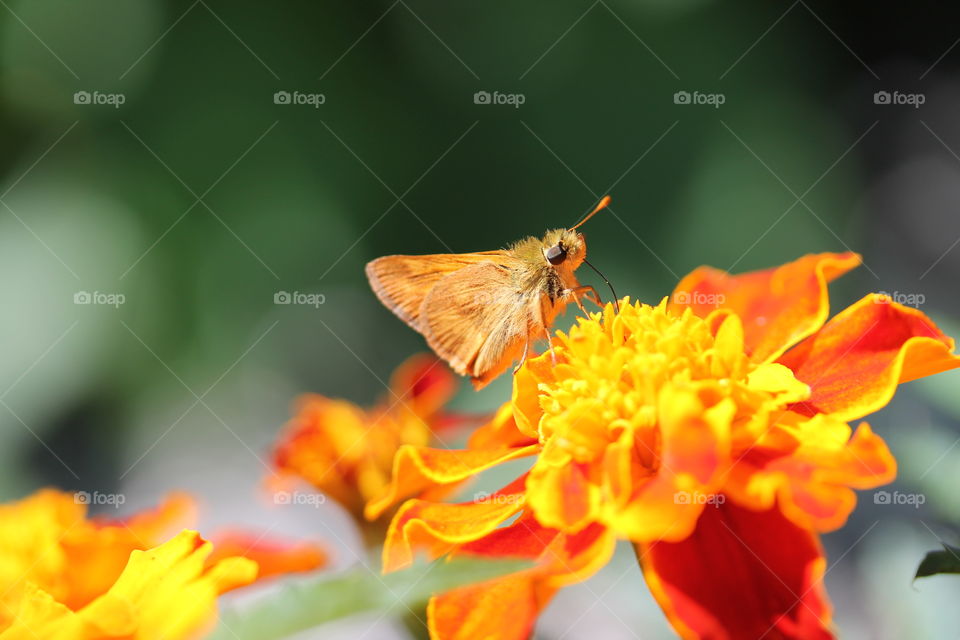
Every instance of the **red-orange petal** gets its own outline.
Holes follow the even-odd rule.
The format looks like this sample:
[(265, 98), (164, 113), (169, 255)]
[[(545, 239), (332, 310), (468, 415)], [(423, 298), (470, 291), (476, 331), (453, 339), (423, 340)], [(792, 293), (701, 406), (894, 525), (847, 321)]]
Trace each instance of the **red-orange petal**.
[(239, 530), (227, 530), (212, 539), (214, 550), (207, 562), (212, 565), (221, 559), (238, 556), (247, 558), (256, 562), (259, 568), (257, 580), (290, 573), (310, 571), (324, 566), (328, 560), (327, 554), (321, 546), (311, 542), (282, 540)]
[(586, 579), (609, 561), (615, 545), (614, 534), (599, 525), (592, 525), (575, 535), (567, 535), (540, 525), (530, 512), (526, 512), (515, 522), (461, 548), (456, 552), (487, 557), (509, 557), (535, 560), (539, 563), (530, 569), (479, 584), (460, 588), (432, 598), (428, 607), (428, 621), (432, 640), (472, 640), (476, 638), (495, 638), (499, 640), (522, 640), (530, 635), (538, 615), (561, 586)]
[(396, 453), (393, 462), (392, 480), (381, 495), (368, 502), (365, 509), (365, 517), (370, 520), (375, 519), (400, 500), (417, 494), (434, 487), (453, 484), (472, 477), (484, 470), (510, 460), (535, 454), (538, 448), (534, 445), (517, 448), (508, 448), (465, 450), (439, 449), (404, 445)]
[(834, 317), (818, 332), (782, 356), (779, 362), (792, 369), (797, 378), (811, 386), (811, 396), (809, 400), (794, 407), (796, 411), (810, 415), (814, 413), (829, 413), (838, 420), (848, 421), (862, 417), (883, 408), (892, 398), (898, 384), (958, 367), (960, 358), (953, 354), (954, 341), (939, 330), (929, 318), (919, 310), (894, 303), (884, 296), (871, 295), (862, 299)]
[(758, 512), (739, 507), (728, 501), (720, 506), (706, 508), (693, 535), (681, 542), (660, 542), (636, 547), (649, 586), (676, 631), (683, 638), (703, 640), (735, 640), (763, 638), (767, 640), (819, 640), (833, 637), (830, 628), (830, 607), (822, 582), (826, 562), (816, 534), (797, 526), (784, 517), (777, 508)]
[(468, 449), (488, 449), (522, 447), (537, 443), (537, 438), (525, 434), (520, 431), (515, 420), (512, 403), (508, 402), (501, 406), (491, 420), (474, 430), (471, 434), (468, 441)]
[(526, 478), (526, 473), (506, 487), (477, 501), (456, 504), (438, 503), (421, 500), (409, 500), (403, 504), (394, 516), (387, 531), (383, 552), (383, 573), (402, 569), (412, 563), (415, 551), (422, 550), (432, 559), (440, 556), (460, 545), (475, 541), (493, 532), (505, 521), (522, 509), (524, 504), (524, 485)]
[(813, 333), (823, 325), (829, 314), (827, 283), (860, 264), (860, 257), (853, 253), (823, 253), (808, 255), (779, 267), (734, 275), (709, 267), (700, 267), (689, 274), (677, 285), (671, 298), (671, 308), (680, 310), (687, 308), (704, 318), (717, 309), (728, 309), (740, 316), (744, 327), (746, 351), (755, 362), (774, 359), (790, 347)]
[(397, 403), (406, 403), (417, 415), (428, 417), (440, 410), (456, 391), (457, 382), (447, 365), (431, 354), (417, 354), (404, 361), (392, 374), (390, 388), (392, 393), (385, 399), (388, 406)]
[[(798, 447), (788, 454), (757, 446), (738, 459), (727, 478), (724, 489), (737, 504), (755, 509), (769, 509), (776, 502), (787, 517), (799, 526), (823, 532), (831, 531), (843, 526), (856, 504), (856, 495), (853, 489), (869, 489), (892, 481), (896, 474), (896, 461), (883, 440), (872, 432), (868, 424), (862, 422), (852, 436), (846, 423), (833, 421), (824, 415), (813, 417), (808, 426), (812, 433), (803, 436)], [(829, 434), (830, 429), (846, 439), (843, 443), (833, 442), (838, 436)]]

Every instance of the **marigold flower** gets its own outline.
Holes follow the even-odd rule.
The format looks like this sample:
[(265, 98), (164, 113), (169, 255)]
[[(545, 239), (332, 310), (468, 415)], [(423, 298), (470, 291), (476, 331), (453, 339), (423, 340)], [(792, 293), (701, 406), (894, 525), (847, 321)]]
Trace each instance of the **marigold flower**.
[(410, 358), (398, 367), (391, 379), (389, 394), (371, 410), (365, 410), (349, 402), (311, 394), (300, 398), (297, 414), (290, 423), (274, 454), (275, 466), (286, 476), (298, 476), (333, 498), (361, 520), (365, 503), (374, 496), (380, 495), (389, 483), (393, 458), (398, 448), (405, 444), (424, 446), (433, 441), (434, 431), (443, 429), (449, 419), (440, 411), (456, 390), (456, 380), (443, 363), (430, 355), (422, 354)]
[(174, 494), (159, 507), (122, 520), (88, 519), (84, 502), (74, 494), (43, 490), (17, 502), (0, 505), (0, 638), (62, 638), (66, 640), (178, 638), (193, 637), (211, 624), (216, 610), (216, 597), (225, 591), (254, 582), (262, 562), (261, 578), (284, 571), (305, 571), (325, 564), (325, 553), (313, 544), (286, 545), (277, 541), (248, 536), (252, 544), (240, 545), (246, 534), (229, 531), (224, 549), (213, 552), (215, 545), (202, 539), (197, 532), (185, 530), (168, 540), (169, 532), (194, 511), (193, 501), (184, 494)]
[[(428, 609), (432, 638), (524, 638), (557, 586), (585, 578), (607, 561), (618, 538), (633, 542), (647, 582), (677, 632), (684, 638), (831, 638), (831, 609), (821, 582), (826, 566), (817, 534), (841, 527), (856, 504), (854, 489), (868, 489), (893, 480), (897, 464), (884, 443), (864, 422), (854, 429), (847, 424), (887, 405), (899, 383), (960, 366), (953, 343), (920, 311), (869, 295), (828, 321), (827, 283), (857, 265), (860, 257), (850, 253), (810, 255), (778, 268), (734, 276), (704, 266), (682, 280), (671, 298), (654, 307), (623, 300), (618, 314), (610, 304), (555, 339), (556, 362), (549, 353), (527, 361), (514, 378), (513, 400), (459, 452), (408, 446), (398, 451), (393, 482), (370, 507), (375, 512), (431, 486), (456, 483), (507, 459), (536, 455), (529, 472), (494, 495), (460, 505), (408, 499), (395, 513), (384, 548), (385, 572), (407, 565), (418, 548), (432, 555), (471, 553), (518, 556), (539, 560), (534, 569), (497, 581), (436, 596)], [(501, 596), (519, 604), (505, 614)]]

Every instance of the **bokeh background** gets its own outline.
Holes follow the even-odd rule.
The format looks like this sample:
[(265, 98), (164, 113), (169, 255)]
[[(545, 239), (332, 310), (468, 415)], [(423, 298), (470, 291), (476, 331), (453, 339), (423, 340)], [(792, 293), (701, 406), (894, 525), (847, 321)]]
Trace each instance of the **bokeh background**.
[[(957, 336), (960, 206), (960, 51), (956, 21), (931, 6), (862, 6), (813, 1), (723, 3), (707, 0), (593, 0), (541, 3), (392, 0), (259, 3), (215, 0), (4, 0), (0, 9), (0, 451), (0, 497), (13, 500), (43, 485), (126, 495), (125, 511), (154, 503), (170, 489), (187, 488), (203, 497), (205, 527), (242, 523), (328, 541), (340, 567), (368, 561), (350, 520), (333, 503), (275, 508), (257, 497), (272, 445), (296, 395), (309, 390), (368, 404), (384, 392), (382, 380), (423, 341), (378, 304), (362, 276), (364, 262), (383, 254), (486, 250), (572, 222), (609, 192), (614, 205), (585, 226), (592, 260), (624, 294), (654, 303), (700, 263), (740, 271), (780, 264), (808, 252), (856, 250), (866, 264), (831, 288), (837, 309), (873, 290), (904, 296)], [(826, 537), (831, 565), (826, 579), (846, 638), (955, 637), (960, 580), (940, 577), (911, 582), (923, 552), (960, 539), (960, 398), (957, 374), (908, 385), (872, 422), (901, 460), (896, 489), (923, 505), (883, 505), (868, 491), (846, 529)], [(597, 578), (560, 594), (538, 626), (538, 638), (666, 638), (670, 635), (626, 548)], [(388, 615), (343, 622), (305, 637), (404, 637), (404, 628)], [(508, 397), (507, 377), (477, 394), (465, 386), (455, 403), (463, 411), (489, 410)], [(283, 291), (323, 304), (276, 304)]]

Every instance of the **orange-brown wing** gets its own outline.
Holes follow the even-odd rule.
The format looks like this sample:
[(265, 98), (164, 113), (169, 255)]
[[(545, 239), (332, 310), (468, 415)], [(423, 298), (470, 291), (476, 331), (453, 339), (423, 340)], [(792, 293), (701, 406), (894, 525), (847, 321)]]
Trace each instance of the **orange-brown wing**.
[(449, 362), (454, 370), (463, 375), (470, 375), (480, 387), (507, 368), (513, 359), (520, 356), (528, 334), (530, 318), (530, 296), (518, 290), (510, 263), (485, 261), (461, 269), (440, 279), (424, 300), (419, 315), (422, 332), (435, 353)]
[(509, 260), (514, 259), (502, 251), (493, 251), (463, 254), (440, 254), (413, 256), (405, 255), (395, 255), (382, 257), (368, 263), (365, 270), (371, 287), (381, 302), (416, 331), (423, 333), (419, 320), (420, 309), (424, 300), (431, 289), (440, 279), (466, 267), (483, 262)]

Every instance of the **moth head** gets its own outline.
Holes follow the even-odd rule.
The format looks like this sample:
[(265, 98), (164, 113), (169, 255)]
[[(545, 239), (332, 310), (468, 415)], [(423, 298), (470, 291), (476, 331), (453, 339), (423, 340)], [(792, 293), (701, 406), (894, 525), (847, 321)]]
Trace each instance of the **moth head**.
[(557, 229), (548, 232), (544, 235), (542, 250), (545, 259), (551, 266), (573, 270), (580, 266), (586, 256), (586, 248), (584, 235), (572, 229)]
[(576, 224), (568, 229), (558, 229), (546, 232), (543, 241), (543, 251), (544, 257), (550, 265), (558, 268), (563, 267), (574, 271), (584, 261), (586, 250), (585, 241), (583, 235), (575, 230), (601, 210), (608, 206), (611, 196), (605, 196), (592, 211), (587, 214)]

